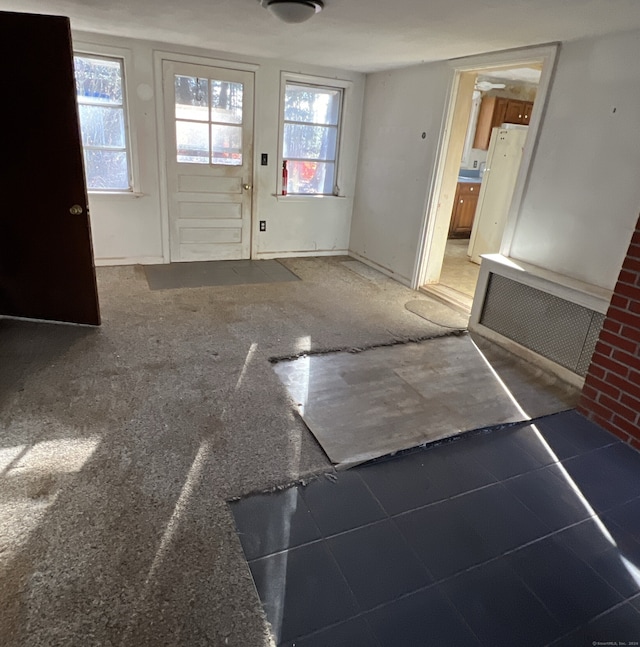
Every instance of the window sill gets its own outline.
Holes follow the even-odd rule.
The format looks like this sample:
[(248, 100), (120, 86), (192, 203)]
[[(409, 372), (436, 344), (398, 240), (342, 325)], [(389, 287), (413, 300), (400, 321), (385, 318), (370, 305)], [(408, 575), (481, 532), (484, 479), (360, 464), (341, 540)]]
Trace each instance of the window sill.
[(124, 199), (128, 198), (135, 199), (143, 197), (145, 194), (139, 192), (129, 191), (88, 191), (88, 195), (89, 199), (94, 198), (103, 198), (107, 197), (110, 198), (112, 197), (120, 199)]
[(288, 201), (292, 202), (297, 201), (320, 200), (320, 199), (329, 200), (341, 200), (346, 199), (346, 196), (340, 195), (324, 195), (302, 194), (293, 194), (289, 195), (275, 194), (271, 194), (279, 201)]

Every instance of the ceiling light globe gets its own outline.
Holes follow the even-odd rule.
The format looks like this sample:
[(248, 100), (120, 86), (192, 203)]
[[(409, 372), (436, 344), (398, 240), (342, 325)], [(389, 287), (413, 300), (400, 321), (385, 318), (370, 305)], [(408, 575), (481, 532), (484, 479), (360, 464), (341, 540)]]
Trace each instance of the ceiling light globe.
[(270, 12), (283, 22), (292, 24), (304, 22), (323, 9), (323, 3), (319, 0), (267, 0), (266, 5)]

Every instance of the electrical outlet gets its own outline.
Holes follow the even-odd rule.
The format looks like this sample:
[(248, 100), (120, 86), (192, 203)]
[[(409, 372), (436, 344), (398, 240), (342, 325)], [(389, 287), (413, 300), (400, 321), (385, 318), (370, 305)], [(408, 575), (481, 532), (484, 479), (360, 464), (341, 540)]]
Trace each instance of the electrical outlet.
[(473, 168), (477, 168), (478, 166), (478, 161), (476, 160), (474, 160), (473, 164)]
[(266, 153), (262, 153), (261, 156), (261, 165), (266, 166), (268, 165), (268, 154)]
[(259, 223), (259, 231), (264, 232), (266, 231), (266, 221), (264, 220), (260, 220)]

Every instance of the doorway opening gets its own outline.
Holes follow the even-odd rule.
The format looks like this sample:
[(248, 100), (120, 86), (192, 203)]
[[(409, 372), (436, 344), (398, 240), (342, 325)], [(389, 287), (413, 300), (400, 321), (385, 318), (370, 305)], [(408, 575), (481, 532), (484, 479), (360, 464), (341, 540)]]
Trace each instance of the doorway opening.
[(413, 286), (466, 313), (471, 311), (482, 255), (498, 253), (508, 255), (511, 237), (544, 107), (555, 56), (555, 48), (535, 48), (524, 55), (505, 54), (492, 61), (492, 56), (475, 59), (474, 64), (456, 67), (451, 95), (442, 134), (439, 155), (417, 260)]

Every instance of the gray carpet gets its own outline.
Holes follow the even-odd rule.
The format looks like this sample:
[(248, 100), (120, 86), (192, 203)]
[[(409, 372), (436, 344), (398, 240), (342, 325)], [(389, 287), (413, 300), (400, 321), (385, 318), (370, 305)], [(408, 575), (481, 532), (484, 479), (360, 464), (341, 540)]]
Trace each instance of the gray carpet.
[(114, 645), (118, 647), (173, 646), (265, 647), (269, 646), (268, 627), (226, 501), (332, 469), (329, 461), (298, 415), (268, 359), (318, 349), (365, 346), (441, 334), (446, 330), (407, 311), (403, 306), (417, 294), (394, 282), (368, 283), (341, 265), (346, 257), (282, 260), (282, 264), (302, 279), (292, 282), (150, 291), (140, 267), (98, 268), (98, 279), (103, 325), (97, 329), (0, 319), (0, 634), (3, 647)]
[(392, 280), (382, 273), (360, 261), (354, 260), (350, 260), (348, 261), (343, 261), (342, 265), (349, 270), (357, 274), (367, 280), (376, 283), (384, 281)]
[(405, 304), (406, 309), (429, 322), (451, 329), (466, 329), (468, 325), (469, 316), (461, 313), (453, 309), (434, 299), (428, 297), (424, 297), (420, 299), (413, 299)]
[(150, 289), (159, 290), (213, 286), (244, 285), (297, 281), (301, 280), (296, 275), (276, 260), (233, 260), (229, 261), (210, 261), (177, 263), (142, 266)]

